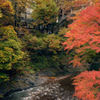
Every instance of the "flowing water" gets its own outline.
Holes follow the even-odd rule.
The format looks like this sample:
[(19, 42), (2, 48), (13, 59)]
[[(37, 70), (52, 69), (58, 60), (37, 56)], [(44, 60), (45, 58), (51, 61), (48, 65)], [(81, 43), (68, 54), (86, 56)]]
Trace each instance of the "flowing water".
[(74, 92), (74, 87), (72, 84), (71, 86), (72, 80), (71, 81), (72, 76), (70, 76), (68, 77), (64, 78), (65, 79), (59, 78), (60, 79), (52, 82), (48, 81), (45, 83), (36, 87), (30, 88), (29, 89), (17, 92), (15, 92), (11, 94), (3, 100), (79, 100), (74, 97), (72, 97), (72, 96)]

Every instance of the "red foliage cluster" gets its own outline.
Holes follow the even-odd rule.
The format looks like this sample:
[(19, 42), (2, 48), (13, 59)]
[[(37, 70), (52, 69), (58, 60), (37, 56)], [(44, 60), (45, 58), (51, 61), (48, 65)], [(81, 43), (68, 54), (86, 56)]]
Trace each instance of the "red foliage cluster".
[(78, 97), (79, 99), (86, 100), (100, 100), (100, 71), (89, 71), (91, 72), (86, 71), (84, 72), (83, 72), (75, 77), (74, 76), (74, 81), (73, 85), (77, 86), (75, 88), (75, 92), (74, 96)]
[[(79, 15), (77, 15), (77, 17), (72, 24), (69, 25), (66, 33), (65, 37), (67, 37), (67, 41), (62, 44), (65, 46), (65, 51), (66, 49), (68, 53), (71, 50), (75, 50), (75, 53), (74, 60), (73, 60), (70, 62), (74, 64), (74, 66), (82, 65), (80, 63), (82, 60), (85, 62), (87, 58), (85, 57), (84, 58), (86, 59), (83, 59), (83, 56), (86, 56), (85, 54), (87, 53), (88, 56), (88, 52), (93, 51), (92, 53), (99, 53), (100, 51), (100, 0), (98, 0), (98, 2), (96, 4), (88, 6), (86, 9), (81, 11)], [(74, 80), (73, 86), (74, 84), (75, 86), (75, 91), (74, 96), (75, 96), (80, 99), (85, 100), (100, 100), (100, 71), (86, 71), (84, 72), (83, 72), (77, 76), (73, 78)]]
[[(68, 29), (65, 36), (66, 37), (68, 38), (66, 42), (63, 43), (64, 47), (65, 45), (65, 50), (68, 50), (68, 53), (70, 49), (71, 50), (75, 48), (75, 50), (76, 54), (80, 54), (82, 56), (86, 50), (95, 50), (96, 53), (100, 52), (100, 1), (98, 1), (95, 5), (91, 5), (89, 6), (84, 10), (82, 10), (78, 16), (79, 17), (75, 20), (74, 21), (73, 23), (68, 26)], [(76, 55), (75, 58), (73, 61), (70, 61), (74, 63), (74, 66), (79, 65), (80, 65), (80, 60), (82, 59), (79, 59)]]

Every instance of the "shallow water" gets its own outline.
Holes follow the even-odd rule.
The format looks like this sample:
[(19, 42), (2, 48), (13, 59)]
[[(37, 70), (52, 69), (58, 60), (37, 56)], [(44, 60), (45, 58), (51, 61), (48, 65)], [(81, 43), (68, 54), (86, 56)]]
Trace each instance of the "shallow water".
[(63, 79), (58, 80), (53, 82), (46, 82), (46, 83), (36, 87), (30, 88), (26, 90), (21, 91), (12, 93), (12, 94), (5, 98), (4, 100), (79, 100), (74, 97), (72, 97), (72, 96), (74, 92), (74, 87), (75, 86), (71, 85), (72, 81), (71, 79), (73, 76), (74, 75), (67, 77)]

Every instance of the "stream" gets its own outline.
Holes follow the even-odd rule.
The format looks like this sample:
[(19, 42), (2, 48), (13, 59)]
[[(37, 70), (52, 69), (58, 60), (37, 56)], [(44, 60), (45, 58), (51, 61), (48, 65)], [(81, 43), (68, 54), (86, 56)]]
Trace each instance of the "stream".
[(48, 79), (45, 83), (38, 86), (37, 86), (24, 90), (12, 93), (8, 96), (4, 98), (6, 99), (3, 100), (78, 100), (77, 98), (73, 97), (72, 96), (74, 92), (74, 87), (72, 84), (71, 86), (72, 80), (71, 78), (75, 75), (70, 75), (68, 76), (68, 75), (63, 77), (59, 77), (59, 80), (58, 78), (53, 81), (50, 81), (49, 77)]

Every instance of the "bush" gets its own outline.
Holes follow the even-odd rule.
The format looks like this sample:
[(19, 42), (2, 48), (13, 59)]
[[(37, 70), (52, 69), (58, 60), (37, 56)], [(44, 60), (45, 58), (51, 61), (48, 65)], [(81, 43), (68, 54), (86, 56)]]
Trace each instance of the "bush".
[(21, 51), (21, 42), (17, 37), (17, 33), (15, 32), (13, 27), (12, 26), (8, 26), (6, 27), (1, 27), (0, 30), (0, 69), (2, 73), (0, 73), (0, 82), (1, 82), (3, 81), (1, 80), (6, 81), (8, 78), (5, 72), (12, 69), (19, 69), (19, 66), (14, 67), (16, 63), (17, 65), (23, 58), (25, 53)]
[[(25, 35), (22, 40), (24, 40), (23, 43), (23, 50), (25, 50), (25, 49), (29, 51), (31, 60), (32, 62), (33, 63), (29, 65), (34, 69), (37, 70), (43, 69), (49, 67), (57, 67), (61, 65), (61, 66), (64, 65), (66, 66), (68, 64), (64, 63), (67, 61), (62, 61), (64, 62), (61, 61), (62, 57), (65, 57), (67, 60), (67, 57), (69, 57), (68, 55), (66, 58), (66, 54), (64, 50), (63, 49), (62, 42), (66, 40), (65, 39), (67, 38), (63, 37), (64, 33), (64, 31), (60, 31), (59, 34), (55, 35), (56, 34), (43, 34), (39, 32), (39, 36), (38, 33), (29, 34), (25, 34)], [(37, 32), (36, 30), (33, 32)], [(64, 28), (63, 30), (65, 30)]]

